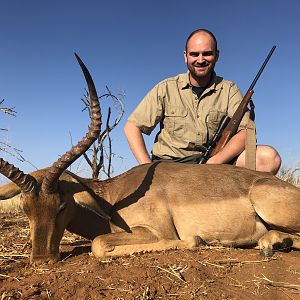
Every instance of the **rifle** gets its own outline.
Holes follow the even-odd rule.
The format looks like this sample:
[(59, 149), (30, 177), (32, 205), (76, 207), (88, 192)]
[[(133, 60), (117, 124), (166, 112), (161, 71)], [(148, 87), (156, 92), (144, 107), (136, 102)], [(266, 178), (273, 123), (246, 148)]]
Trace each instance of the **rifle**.
[(251, 98), (254, 92), (254, 87), (264, 69), (273, 53), (276, 47), (277, 46), (273, 46), (264, 62), (241, 102), (234, 114), (232, 118), (225, 116), (221, 121), (218, 130), (210, 141), (208, 141), (206, 149), (199, 163), (200, 164), (205, 164), (210, 157), (215, 155), (222, 149), (223, 149), (228, 142), (236, 133), (238, 129), (240, 123), (244, 115), (248, 110), (248, 104), (251, 100)]

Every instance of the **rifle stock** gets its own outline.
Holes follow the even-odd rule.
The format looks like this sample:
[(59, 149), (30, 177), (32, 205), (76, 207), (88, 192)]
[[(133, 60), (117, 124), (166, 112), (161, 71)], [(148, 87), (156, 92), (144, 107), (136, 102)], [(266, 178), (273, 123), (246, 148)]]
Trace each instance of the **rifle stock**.
[(229, 141), (236, 133), (243, 117), (248, 110), (248, 103), (249, 103), (254, 92), (254, 87), (257, 81), (269, 60), (274, 51), (276, 47), (277, 46), (273, 46), (263, 64), (252, 83), (237, 109), (227, 125), (223, 131), (211, 155), (212, 156), (216, 155), (218, 152), (222, 150)]
[(222, 149), (225, 147), (225, 146), (229, 141), (236, 133), (238, 129), (240, 123), (245, 113), (247, 112), (248, 108), (248, 104), (254, 92), (253, 90), (248, 90), (246, 94), (243, 98), (240, 104), (224, 130), (214, 149), (212, 153), (212, 156), (216, 154)]

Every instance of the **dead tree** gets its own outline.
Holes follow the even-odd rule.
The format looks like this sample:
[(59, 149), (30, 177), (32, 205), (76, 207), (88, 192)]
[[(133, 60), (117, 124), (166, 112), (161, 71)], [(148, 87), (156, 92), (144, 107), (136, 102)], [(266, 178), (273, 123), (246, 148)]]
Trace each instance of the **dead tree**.
[[(1, 151), (13, 157), (19, 161), (21, 162), (25, 162), (29, 164), (35, 169), (37, 169), (37, 167), (32, 163), (25, 158), (22, 154), (22, 150), (16, 148), (12, 146), (9, 142), (2, 140), (0, 140), (0, 153)], [(17, 112), (15, 111), (15, 107), (3, 107), (4, 100), (3, 98), (0, 102), (0, 112), (1, 112), (10, 116), (16, 117)], [(9, 131), (5, 128), (0, 128), (0, 131)]]
[[(118, 97), (112, 94), (108, 87), (106, 86), (108, 92), (100, 96), (98, 100), (102, 101), (105, 99), (110, 99), (116, 112), (116, 117), (113, 122), (111, 121), (112, 115), (112, 111), (110, 106), (108, 107), (108, 111), (106, 120), (105, 127), (100, 133), (97, 140), (87, 152), (83, 154), (86, 161), (92, 170), (92, 178), (95, 179), (99, 178), (100, 172), (103, 172), (109, 179), (112, 174), (112, 159), (113, 155), (112, 146), (111, 131), (116, 128), (123, 116), (124, 112), (124, 106), (122, 100), (125, 94), (120, 94)], [(83, 98), (81, 99), (85, 106), (83, 111), (87, 110), (91, 119), (91, 104), (89, 94), (90, 93), (86, 90)]]
[[(1, 140), (0, 143), (0, 151), (2, 151), (11, 155), (17, 158), (18, 160), (25, 161), (25, 160), (20, 153), (20, 150), (17, 149), (13, 147), (8, 143), (4, 141)], [(0, 110), (2, 113), (10, 115), (15, 117), (17, 112), (16, 113), (14, 106), (13, 108), (7, 107), (3, 107), (4, 100), (3, 98), (0, 102)], [(7, 131), (7, 129), (5, 128), (0, 128), (0, 131)]]
[[(4, 100), (3, 98), (0, 102), (0, 111), (5, 113), (6, 114), (13, 115), (11, 116), (16, 116), (16, 111), (14, 110), (14, 106), (13, 108), (1, 107), (4, 102)], [(2, 128), (1, 130), (3, 130)]]

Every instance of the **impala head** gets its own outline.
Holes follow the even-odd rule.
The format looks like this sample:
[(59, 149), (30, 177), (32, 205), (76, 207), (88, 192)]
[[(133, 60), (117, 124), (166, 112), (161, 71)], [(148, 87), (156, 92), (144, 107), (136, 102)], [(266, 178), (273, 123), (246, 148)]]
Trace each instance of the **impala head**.
[(32, 251), (30, 261), (35, 263), (59, 260), (59, 245), (64, 231), (71, 217), (74, 210), (74, 203), (71, 198), (61, 193), (59, 182), (59, 178), (66, 169), (90, 147), (97, 138), (100, 132), (101, 124), (101, 113), (98, 98), (94, 84), (89, 72), (79, 57), (75, 54), (87, 82), (91, 103), (91, 122), (88, 133), (77, 145), (73, 147), (56, 161), (45, 175), (41, 184), (37, 182), (35, 178), (30, 175), (24, 173), (12, 165), (0, 158), (0, 172), (5, 176), (16, 184), (20, 188), (23, 205), (24, 210), (29, 219), (30, 230), (32, 243)]

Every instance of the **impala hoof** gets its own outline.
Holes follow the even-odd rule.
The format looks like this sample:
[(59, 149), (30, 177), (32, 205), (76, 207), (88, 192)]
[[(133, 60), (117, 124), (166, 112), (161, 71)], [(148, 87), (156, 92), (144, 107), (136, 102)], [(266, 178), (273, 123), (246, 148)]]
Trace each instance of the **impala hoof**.
[(271, 248), (262, 248), (264, 249), (260, 249), (260, 255), (265, 258), (270, 257), (272, 257), (274, 253), (273, 249)]
[(30, 264), (34, 265), (47, 264), (52, 264), (57, 262), (60, 261), (60, 254), (56, 254), (54, 255), (50, 255), (46, 256), (42, 255), (31, 255), (30, 260)]
[(97, 258), (102, 258), (106, 257), (108, 252), (112, 252), (115, 248), (114, 246), (110, 245), (108, 245), (101, 237), (97, 237), (93, 240), (92, 245), (92, 251), (93, 255)]

